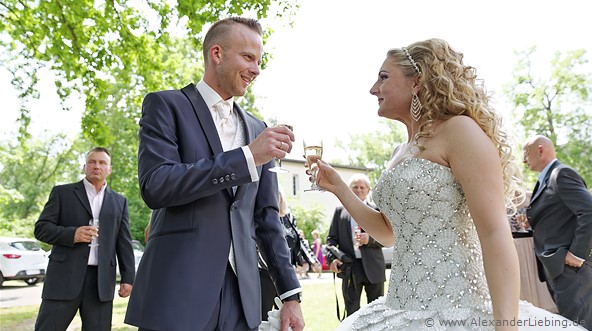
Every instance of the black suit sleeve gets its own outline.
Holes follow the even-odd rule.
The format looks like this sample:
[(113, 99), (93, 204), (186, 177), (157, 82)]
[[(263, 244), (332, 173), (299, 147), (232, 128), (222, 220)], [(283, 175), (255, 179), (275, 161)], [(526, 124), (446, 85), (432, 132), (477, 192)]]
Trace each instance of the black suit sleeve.
[(577, 225), (575, 231), (574, 238), (569, 249), (575, 256), (585, 259), (591, 254), (592, 246), (592, 194), (588, 191), (582, 178), (576, 171), (567, 167), (561, 169), (557, 175), (557, 186), (558, 196), (566, 206), (570, 209), (577, 219)]
[[(326, 245), (334, 246), (339, 248), (339, 229), (338, 229), (340, 218), (341, 212), (341, 208), (337, 207), (334, 212), (334, 215), (330, 227), (328, 235), (326, 239)], [(336, 258), (329, 251), (326, 255), (327, 263), (329, 266)]]
[(35, 238), (42, 242), (52, 245), (59, 245), (71, 247), (74, 247), (74, 237), (77, 227), (73, 226), (65, 226), (60, 223), (60, 208), (62, 207), (61, 194), (59, 187), (55, 186), (52, 190), (46, 204), (35, 225), (34, 234)]
[(116, 249), (118, 261), (118, 265), (121, 277), (121, 283), (133, 284), (135, 276), (135, 259), (133, 251), (132, 240), (130, 232), (129, 221), (128, 206), (127, 199), (122, 197), (123, 201), (122, 208), (122, 217), (117, 238)]

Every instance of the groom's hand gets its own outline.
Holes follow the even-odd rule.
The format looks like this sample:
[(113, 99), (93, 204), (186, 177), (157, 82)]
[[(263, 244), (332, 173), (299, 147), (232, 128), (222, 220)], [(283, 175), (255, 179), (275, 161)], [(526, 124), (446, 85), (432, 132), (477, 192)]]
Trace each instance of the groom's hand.
[(294, 135), (287, 127), (273, 127), (271, 128), (267, 128), (260, 133), (248, 146), (253, 156), (256, 165), (258, 166), (266, 163), (275, 157), (276, 158), (284, 158), (292, 149), (292, 144), (295, 140)]
[(288, 331), (290, 327), (294, 331), (302, 331), (305, 325), (301, 308), (299, 301), (288, 301), (284, 302), (280, 310), (281, 324), (281, 331)]

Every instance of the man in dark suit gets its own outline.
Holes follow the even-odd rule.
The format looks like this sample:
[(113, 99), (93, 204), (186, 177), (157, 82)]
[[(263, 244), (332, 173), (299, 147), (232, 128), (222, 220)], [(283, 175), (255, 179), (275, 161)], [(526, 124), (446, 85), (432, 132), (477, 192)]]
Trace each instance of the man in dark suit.
[(533, 229), (533, 237), (541, 281), (546, 281), (560, 314), (573, 321), (584, 321), (587, 328), (592, 326), (592, 194), (587, 190), (585, 182), (575, 170), (557, 161), (552, 141), (545, 136), (535, 136), (527, 141), (523, 147), (524, 161), (530, 169), (540, 173), (527, 212), (528, 221)]
[[(38, 240), (53, 245), (51, 252), (42, 294), (42, 301), (34, 330), (66, 330), (79, 309), (83, 330), (111, 330), (112, 311), (116, 280), (116, 265), (119, 264), (121, 279), (118, 296), (125, 297), (130, 295), (135, 275), (135, 265), (129, 224), (127, 199), (107, 186), (106, 179), (111, 173), (110, 153), (106, 148), (96, 147), (87, 154), (84, 168), (85, 178), (79, 182), (54, 187), (44, 208), (35, 226), (34, 234)], [(89, 220), (99, 219), (100, 236), (97, 228), (89, 225)]]
[[(327, 255), (330, 270), (336, 273), (346, 273), (342, 278), (342, 291), (345, 303), (346, 312), (348, 316), (359, 310), (362, 289), (365, 288), (368, 303), (384, 295), (385, 269), (385, 262), (382, 250), (383, 246), (371, 237), (360, 228), (344, 207), (340, 206), (336, 208), (326, 241), (327, 245), (334, 246), (343, 252), (353, 261), (350, 266), (343, 266), (343, 262), (331, 254)], [(368, 177), (362, 174), (355, 174), (350, 180), (349, 187), (362, 201), (366, 201), (370, 190), (370, 183)]]
[(263, 51), (261, 26), (255, 19), (229, 18), (214, 23), (205, 36), (203, 44), (205, 68), (203, 79), (196, 85), (191, 84), (180, 90), (163, 91), (149, 94), (144, 98), (139, 135), (139, 178), (142, 197), (150, 208), (160, 210), (151, 221), (149, 238), (140, 266), (125, 318), (126, 323), (139, 326), (141, 330), (183, 331), (192, 330), (256, 330), (261, 322), (261, 296), (257, 251), (259, 247), (283, 304), (281, 312), (283, 330), (302, 330), (304, 326), (300, 304), (300, 286), (290, 262), (289, 252), (278, 217), (278, 187), (276, 174), (269, 171), (274, 157), (282, 158), (292, 149), (293, 133), (285, 127), (267, 128), (264, 123), (241, 109), (234, 101), (234, 97), (244, 95), (248, 86), (259, 74)]

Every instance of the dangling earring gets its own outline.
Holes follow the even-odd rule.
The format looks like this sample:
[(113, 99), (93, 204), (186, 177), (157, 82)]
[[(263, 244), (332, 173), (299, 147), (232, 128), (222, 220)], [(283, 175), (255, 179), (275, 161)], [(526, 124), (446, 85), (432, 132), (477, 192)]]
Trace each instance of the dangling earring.
[(415, 121), (419, 121), (419, 120), (421, 116), (421, 112), (422, 106), (418, 97), (416, 93), (412, 91), (412, 99), (410, 111), (411, 116)]

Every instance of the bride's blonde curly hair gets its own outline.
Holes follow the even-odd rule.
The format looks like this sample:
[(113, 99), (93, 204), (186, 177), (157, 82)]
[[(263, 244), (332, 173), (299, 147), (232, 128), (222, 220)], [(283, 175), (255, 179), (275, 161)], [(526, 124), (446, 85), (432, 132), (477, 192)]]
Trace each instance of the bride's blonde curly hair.
[(414, 43), (404, 49), (392, 49), (387, 53), (388, 57), (401, 67), (403, 74), (407, 77), (413, 78), (419, 75), (419, 82), (420, 88), (418, 96), (422, 106), (419, 131), (414, 136), (415, 141), (430, 137), (432, 133), (430, 129), (436, 121), (443, 121), (455, 116), (463, 115), (472, 118), (494, 143), (498, 151), (502, 166), (506, 205), (510, 213), (515, 213), (516, 206), (524, 200), (525, 193), (523, 188), (520, 168), (513, 155), (508, 136), (502, 129), (502, 118), (491, 106), (489, 97), (482, 81), (477, 79), (475, 68), (463, 64), (463, 54), (453, 50), (446, 41), (439, 39), (430, 39)]

